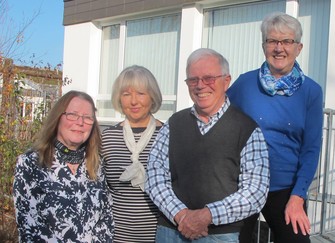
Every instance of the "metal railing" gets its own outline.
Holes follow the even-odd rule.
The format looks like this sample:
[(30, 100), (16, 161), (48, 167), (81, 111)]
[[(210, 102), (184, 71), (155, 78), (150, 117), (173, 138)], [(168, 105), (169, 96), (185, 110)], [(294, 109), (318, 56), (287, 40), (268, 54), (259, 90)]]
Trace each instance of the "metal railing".
[[(311, 224), (311, 236), (324, 235), (330, 232), (335, 232), (335, 110), (329, 109), (324, 109), (324, 117), (323, 136), (318, 167), (313, 181), (309, 189), (307, 202), (308, 214)], [(260, 219), (258, 223), (256, 243), (268, 243), (272, 242), (270, 237), (271, 233), (262, 219)]]
[(308, 206), (308, 214), (311, 221), (312, 230), (312, 234), (318, 234), (322, 235), (335, 230), (335, 184), (334, 186), (335, 178), (335, 123), (335, 110), (325, 109), (324, 114), (324, 120), (323, 137), (322, 146), (318, 168), (313, 181), (309, 189)]

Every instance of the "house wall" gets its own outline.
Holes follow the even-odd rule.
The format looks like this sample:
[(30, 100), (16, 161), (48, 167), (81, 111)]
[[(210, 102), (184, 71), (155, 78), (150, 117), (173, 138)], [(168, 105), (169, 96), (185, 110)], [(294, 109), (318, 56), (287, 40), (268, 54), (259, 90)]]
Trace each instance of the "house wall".
[(101, 45), (101, 29), (89, 22), (67, 26), (65, 27), (64, 36), (63, 73), (63, 77), (67, 77), (71, 79), (71, 83), (63, 87), (63, 91), (76, 90), (81, 90), (87, 92), (94, 98), (96, 95), (98, 87), (97, 83), (99, 79), (100, 49)]
[(197, 2), (201, 2), (201, 0), (68, 0), (64, 2), (64, 19), (63, 23), (66, 27), (66, 25), (78, 24), (78, 23), (87, 22), (103, 18), (108, 18), (112, 16), (125, 15), (133, 13), (144, 12), (152, 11), (157, 9), (174, 8), (181, 8), (183, 5)]
[[(237, 2), (236, 0), (64, 0), (64, 17), (63, 22), (64, 26), (93, 21), (106, 18), (129, 15), (136, 13), (148, 13), (159, 10), (180, 9), (190, 4), (210, 4), (214, 5), (221, 4), (233, 4)], [(239, 0), (238, 3), (246, 2), (250, 2), (250, 0)], [(251, 2), (256, 2), (261, 0), (251, 0)]]
[[(194, 50), (201, 47), (203, 24), (203, 8), (207, 8), (235, 4), (240, 4), (254, 2), (270, 2), (265, 0), (242, 0), (238, 1), (226, 0), (221, 1), (205, 0), (200, 1), (180, 0), (112, 0), (72, 0), (68, 1), (64, 1), (64, 22), (65, 29), (64, 46), (63, 75), (71, 79), (71, 84), (63, 87), (63, 93), (72, 89), (76, 89), (84, 91), (90, 94), (94, 99), (98, 97), (101, 51), (102, 31), (103, 27), (120, 19), (126, 16), (128, 19), (159, 15), (164, 13), (181, 12), (181, 25), (180, 48), (178, 70), (178, 80), (184, 80), (185, 76), (186, 60), (189, 54)], [(329, 31), (328, 48), (328, 56), (326, 80), (324, 88), (324, 98), (325, 108), (335, 109), (335, 66), (335, 59), (330, 57), (335, 57), (335, 35), (334, 31)], [(187, 87), (183, 82), (179, 81), (177, 84), (176, 101), (176, 110), (180, 110), (193, 104), (189, 97)], [(283, 0), (286, 5), (286, 12), (294, 16), (298, 16), (298, 0)], [(334, 30), (335, 20), (334, 1), (331, 1), (329, 30)], [(100, 121), (108, 123), (111, 120), (101, 118)]]

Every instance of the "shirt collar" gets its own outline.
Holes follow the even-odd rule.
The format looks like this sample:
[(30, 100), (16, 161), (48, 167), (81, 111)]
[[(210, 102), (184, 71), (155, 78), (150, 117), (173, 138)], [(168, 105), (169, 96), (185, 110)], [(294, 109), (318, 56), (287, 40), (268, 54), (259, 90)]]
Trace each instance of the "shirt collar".
[[(217, 119), (221, 118), (224, 113), (225, 113), (230, 105), (230, 101), (228, 97), (229, 96), (225, 96), (225, 101), (218, 111), (211, 116), (209, 117), (209, 121), (210, 121), (216, 118)], [(195, 106), (194, 104), (191, 108), (190, 112), (199, 120), (201, 121), (201, 118), (200, 120), (199, 115), (195, 108)]]

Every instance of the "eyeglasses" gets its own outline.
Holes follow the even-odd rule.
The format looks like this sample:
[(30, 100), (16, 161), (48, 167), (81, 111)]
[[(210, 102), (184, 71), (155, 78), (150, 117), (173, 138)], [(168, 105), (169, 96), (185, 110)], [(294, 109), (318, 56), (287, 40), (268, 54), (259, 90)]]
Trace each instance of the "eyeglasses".
[(72, 121), (77, 121), (80, 117), (82, 118), (84, 123), (88, 125), (92, 125), (94, 122), (94, 118), (90, 116), (84, 115), (82, 116), (75, 113), (67, 112), (63, 112), (62, 115), (65, 115), (67, 120)]
[(186, 82), (188, 86), (192, 86), (192, 87), (197, 85), (200, 80), (202, 80), (202, 82), (206, 85), (213, 84), (216, 80), (218, 78), (226, 76), (227, 75), (219, 75), (217, 76), (204, 76), (200, 78), (201, 77), (192, 77), (185, 79), (185, 83)]
[(278, 45), (279, 43), (284, 46), (290, 46), (295, 43), (300, 43), (292, 39), (285, 39), (281, 40), (271, 39), (266, 39), (265, 42), (267, 45), (273, 47)]

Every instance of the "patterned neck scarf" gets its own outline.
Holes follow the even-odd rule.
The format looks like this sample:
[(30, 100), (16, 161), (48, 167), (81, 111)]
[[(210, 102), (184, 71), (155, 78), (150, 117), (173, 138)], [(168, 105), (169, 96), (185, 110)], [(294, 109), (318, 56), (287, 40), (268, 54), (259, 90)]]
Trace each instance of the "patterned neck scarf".
[(272, 96), (277, 95), (275, 94), (282, 95), (291, 96), (303, 83), (305, 79), (304, 73), (302, 71), (298, 63), (295, 61), (292, 71), (288, 74), (277, 79), (273, 76), (272, 75), (268, 66), (268, 62), (264, 62), (261, 67), (259, 72), (259, 76), (261, 84), (265, 92)]
[(60, 141), (56, 140), (55, 145), (56, 150), (58, 153), (60, 157), (60, 162), (74, 164), (79, 164), (83, 162), (85, 157), (85, 151), (86, 147), (84, 146), (75, 151), (68, 148), (63, 144)]

